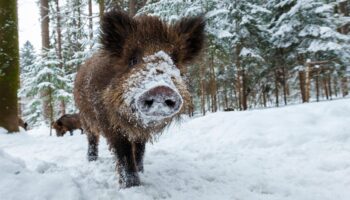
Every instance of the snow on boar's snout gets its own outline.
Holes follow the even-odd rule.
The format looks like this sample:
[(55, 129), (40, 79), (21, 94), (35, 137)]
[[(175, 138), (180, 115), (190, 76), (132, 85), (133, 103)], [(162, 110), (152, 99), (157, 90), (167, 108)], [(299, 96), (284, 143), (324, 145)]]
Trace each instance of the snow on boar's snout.
[(139, 98), (137, 102), (137, 106), (141, 113), (145, 114), (146, 116), (151, 117), (159, 118), (172, 116), (172, 115), (177, 113), (180, 109), (182, 104), (182, 100), (180, 95), (174, 90), (167, 86), (158, 86), (151, 89), (142, 94)]
[[(183, 103), (182, 93), (186, 98), (189, 94), (181, 77), (179, 69), (174, 64), (171, 58), (163, 51), (159, 51), (153, 55), (143, 58), (144, 63), (143, 66), (133, 72), (128, 79), (127, 82), (126, 92), (124, 94), (125, 101), (136, 113), (136, 117), (141, 121), (144, 126), (148, 126), (157, 122), (159, 123), (164, 119), (171, 117), (176, 114), (181, 110)], [(177, 87), (182, 88), (180, 93)]]

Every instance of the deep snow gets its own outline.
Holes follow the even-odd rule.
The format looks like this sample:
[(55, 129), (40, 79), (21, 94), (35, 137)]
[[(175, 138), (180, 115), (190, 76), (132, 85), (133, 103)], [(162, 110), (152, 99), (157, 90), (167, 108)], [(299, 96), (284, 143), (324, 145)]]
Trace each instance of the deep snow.
[(145, 160), (145, 171), (141, 176), (142, 186), (128, 189), (118, 189), (114, 160), (106, 145), (105, 141), (101, 139), (100, 150), (100, 158), (95, 162), (86, 162), (87, 143), (78, 130), (73, 137), (66, 134), (64, 138), (49, 137), (47, 128), (34, 129), (25, 133), (9, 135), (0, 132), (0, 199), (6, 200), (79, 199), (129, 199), (133, 200), (160, 199), (201, 200), (205, 199), (244, 200), (272, 199), (277, 200), (350, 200), (350, 99), (341, 100), (243, 112), (222, 112), (187, 120), (180, 125), (170, 127), (155, 143), (147, 145)]

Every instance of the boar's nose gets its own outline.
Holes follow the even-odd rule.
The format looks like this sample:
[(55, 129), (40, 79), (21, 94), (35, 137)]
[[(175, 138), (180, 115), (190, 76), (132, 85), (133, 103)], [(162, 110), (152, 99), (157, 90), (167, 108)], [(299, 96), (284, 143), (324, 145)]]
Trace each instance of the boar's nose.
[(163, 118), (168, 117), (176, 113), (181, 109), (182, 103), (182, 99), (179, 93), (167, 86), (157, 86), (143, 93), (139, 98), (137, 102), (138, 106), (140, 112), (147, 116), (152, 117), (158, 117)]

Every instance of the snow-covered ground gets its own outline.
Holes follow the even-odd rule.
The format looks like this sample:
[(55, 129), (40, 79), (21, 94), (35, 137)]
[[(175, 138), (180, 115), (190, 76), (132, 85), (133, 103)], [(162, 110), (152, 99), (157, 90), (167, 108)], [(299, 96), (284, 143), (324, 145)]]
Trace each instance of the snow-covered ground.
[(12, 135), (0, 134), (0, 200), (89, 199), (114, 199), (145, 200), (149, 199), (210, 200), (214, 199), (227, 200), (257, 200), (261, 199), (286, 200), (350, 200), (350, 99), (334, 101), (291, 106), (279, 108), (241, 112), (223, 112), (188, 120), (180, 125), (170, 127), (154, 144), (148, 144), (145, 159), (145, 171), (141, 176), (142, 186), (126, 189), (119, 189), (113, 156), (107, 149), (106, 143), (103, 139), (100, 146), (100, 157), (98, 161), (89, 163), (86, 159), (87, 144), (84, 136), (77, 131), (74, 136), (65, 135), (63, 138), (49, 137), (47, 128), (36, 129), (23, 133)]

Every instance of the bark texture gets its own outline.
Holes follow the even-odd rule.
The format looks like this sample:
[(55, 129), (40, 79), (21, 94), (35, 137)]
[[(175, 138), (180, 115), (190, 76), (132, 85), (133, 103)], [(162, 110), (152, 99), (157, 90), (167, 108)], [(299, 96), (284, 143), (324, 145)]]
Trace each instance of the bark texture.
[(0, 68), (0, 127), (7, 129), (9, 133), (18, 132), (18, 103), (17, 92), (19, 85), (19, 55), (18, 32), (17, 5), (17, 1), (0, 0)]

